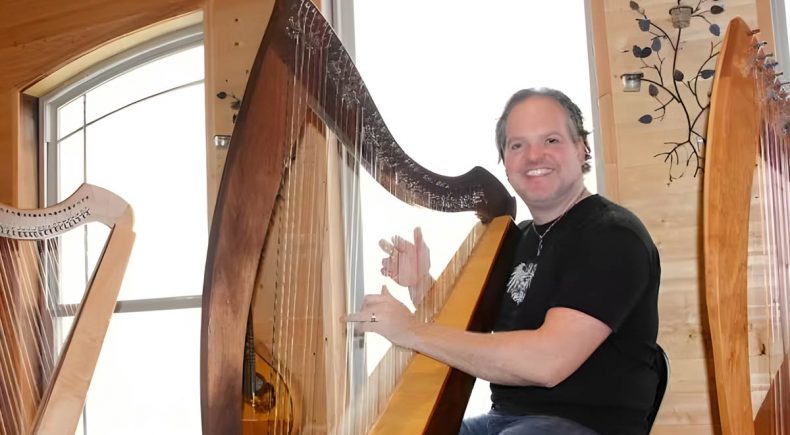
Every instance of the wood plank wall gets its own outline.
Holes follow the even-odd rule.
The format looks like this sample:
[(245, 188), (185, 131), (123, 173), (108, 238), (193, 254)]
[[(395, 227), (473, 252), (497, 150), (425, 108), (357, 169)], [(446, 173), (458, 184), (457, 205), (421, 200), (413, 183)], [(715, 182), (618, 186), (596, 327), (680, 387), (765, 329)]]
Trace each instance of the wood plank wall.
[[(718, 433), (716, 400), (705, 307), (701, 268), (701, 204), (702, 176), (693, 177), (693, 166), (680, 178), (669, 183), (669, 165), (654, 155), (667, 151), (668, 143), (685, 135), (686, 120), (678, 103), (669, 103), (664, 120), (643, 124), (637, 120), (644, 114), (658, 115), (654, 109), (661, 105), (649, 95), (646, 82), (639, 93), (624, 93), (620, 76), (627, 72), (644, 72), (647, 78), (652, 75), (632, 53), (633, 45), (649, 46), (651, 35), (640, 30), (636, 19), (641, 17), (631, 9), (628, 0), (592, 0), (593, 36), (595, 40), (601, 123), (606, 163), (605, 172), (607, 194), (635, 212), (642, 218), (655, 240), (661, 253), (663, 274), (659, 300), (660, 320), (659, 342), (670, 356), (672, 372), (668, 390), (653, 433), (678, 435)], [(725, 2), (707, 2), (704, 7), (719, 3), (726, 9), (723, 14), (706, 16), (711, 22), (720, 24), (722, 37), (730, 17), (742, 16), (752, 28), (761, 27), (764, 33), (761, 38), (770, 40), (770, 4), (768, 0), (732, 0)], [(710, 52), (710, 41), (720, 40), (710, 32), (708, 23), (697, 19), (684, 32), (678, 63), (679, 69), (692, 76)], [(636, 0), (649, 18), (675, 36), (669, 17), (669, 9), (678, 4), (676, 0)], [(698, 93), (706, 102), (712, 80), (700, 80)], [(670, 47), (664, 42), (662, 49), (666, 65), (672, 61)], [(688, 92), (680, 90), (685, 99), (693, 98)], [(671, 88), (672, 76), (664, 74)], [(666, 94), (659, 93), (659, 97), (666, 103)], [(705, 68), (714, 68), (712, 61)]]
[[(232, 105), (234, 99), (242, 100), (252, 65), (274, 5), (274, 0), (207, 0), (205, 21), (206, 29), (205, 47), (206, 53), (206, 122), (208, 190), (207, 194), (209, 223), (212, 217), (226, 155), (227, 148), (218, 148), (214, 143), (214, 135), (231, 135), (234, 125), (233, 120), (237, 110)], [(222, 91), (228, 96), (221, 100), (217, 95)]]

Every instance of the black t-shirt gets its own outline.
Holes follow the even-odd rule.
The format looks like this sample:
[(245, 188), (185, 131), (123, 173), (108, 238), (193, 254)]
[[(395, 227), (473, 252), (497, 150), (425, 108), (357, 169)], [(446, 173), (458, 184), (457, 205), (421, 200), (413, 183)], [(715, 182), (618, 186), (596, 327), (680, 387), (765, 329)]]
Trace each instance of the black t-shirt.
[[(535, 387), (516, 387), (491, 384), (494, 409), (517, 415), (541, 414), (562, 416), (579, 422), (605, 435), (647, 433), (646, 417), (655, 397), (658, 378), (655, 368), (658, 321), (657, 302), (660, 273), (658, 252), (646, 229), (633, 213), (596, 194), (581, 201), (558, 220), (533, 228), (524, 226), (514, 262), (513, 272), (506, 288), (495, 330), (499, 331), (533, 329), (541, 326), (549, 309), (553, 307), (567, 307), (583, 312), (605, 323), (612, 329), (612, 333), (574, 373), (553, 388)], [(535, 229), (543, 236), (542, 252), (536, 256), (539, 242)]]

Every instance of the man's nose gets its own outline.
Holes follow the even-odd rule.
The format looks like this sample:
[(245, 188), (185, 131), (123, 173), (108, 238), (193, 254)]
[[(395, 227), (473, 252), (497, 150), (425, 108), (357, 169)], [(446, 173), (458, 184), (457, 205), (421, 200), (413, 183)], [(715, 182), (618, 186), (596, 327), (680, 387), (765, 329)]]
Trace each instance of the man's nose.
[(524, 154), (523, 154), (527, 161), (532, 162), (539, 161), (542, 157), (544, 151), (542, 146), (538, 144), (530, 144), (525, 146)]

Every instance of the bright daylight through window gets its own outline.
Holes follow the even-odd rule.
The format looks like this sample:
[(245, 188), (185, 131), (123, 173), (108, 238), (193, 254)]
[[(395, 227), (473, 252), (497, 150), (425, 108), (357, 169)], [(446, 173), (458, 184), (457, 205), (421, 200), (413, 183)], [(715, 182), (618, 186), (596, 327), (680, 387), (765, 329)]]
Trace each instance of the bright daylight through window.
[[(143, 433), (193, 434), (200, 433), (199, 366), (200, 298), (207, 239), (206, 172), (202, 26), (186, 29), (123, 53), (95, 69), (85, 80), (67, 85), (42, 99), (44, 125), (42, 146), (46, 164), (44, 181), (47, 205), (60, 202), (84, 182), (100, 186), (121, 196), (134, 208), (136, 240), (121, 290), (117, 312), (113, 315), (91, 384), (78, 434), (137, 435)], [(82, 231), (75, 231), (61, 242), (60, 304), (77, 304), (106, 236), (106, 230), (90, 225)], [(73, 317), (60, 317), (58, 330), (65, 335)]]

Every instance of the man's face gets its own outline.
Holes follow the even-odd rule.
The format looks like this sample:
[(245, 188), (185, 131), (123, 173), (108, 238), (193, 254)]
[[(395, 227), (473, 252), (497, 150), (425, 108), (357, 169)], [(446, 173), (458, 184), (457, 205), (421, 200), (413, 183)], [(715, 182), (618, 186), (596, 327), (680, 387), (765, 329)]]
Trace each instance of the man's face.
[(519, 195), (530, 208), (548, 210), (561, 209), (569, 204), (580, 192), (582, 185), (582, 166), (585, 160), (585, 149), (581, 138), (574, 142), (570, 134), (568, 115), (562, 106), (553, 98), (541, 96), (532, 96), (516, 105), (507, 117), (504, 162), (509, 181)]

